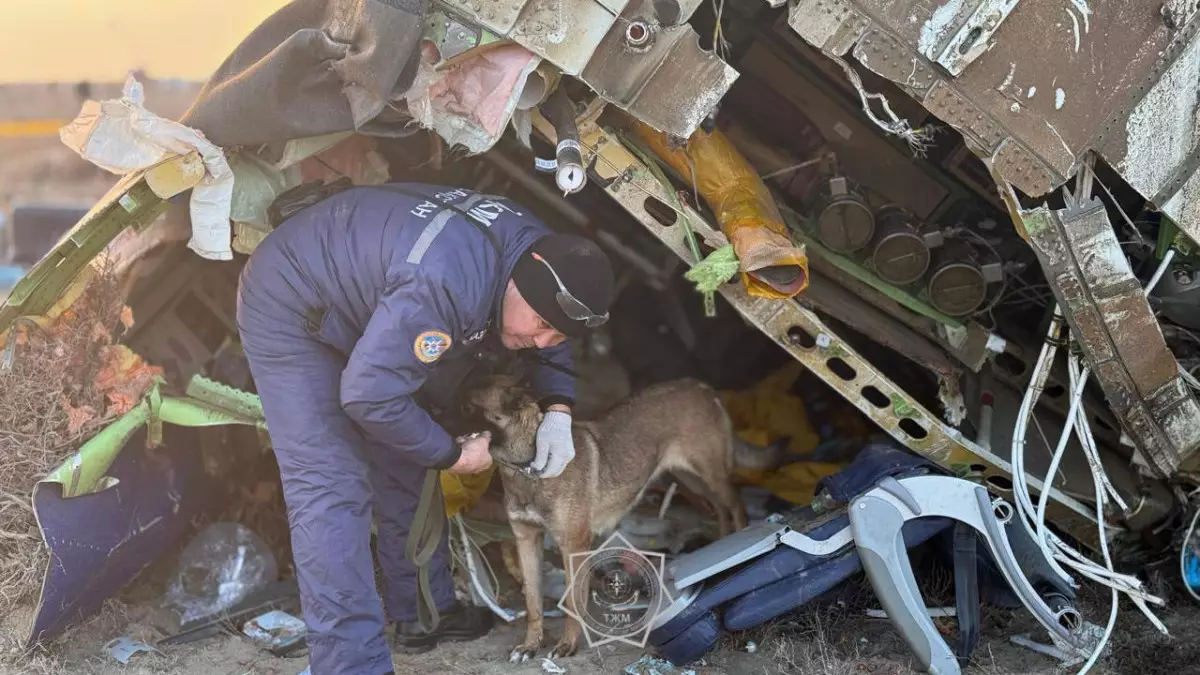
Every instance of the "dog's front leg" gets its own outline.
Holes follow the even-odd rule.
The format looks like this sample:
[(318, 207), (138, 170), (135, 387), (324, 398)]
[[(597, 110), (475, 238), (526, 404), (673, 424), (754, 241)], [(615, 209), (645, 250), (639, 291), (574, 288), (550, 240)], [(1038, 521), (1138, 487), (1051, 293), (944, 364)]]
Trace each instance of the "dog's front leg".
[(569, 657), (576, 653), (583, 626), (573, 616), (582, 616), (581, 611), (587, 608), (590, 588), (590, 572), (583, 564), (588, 556), (576, 555), (574, 562), (571, 555), (586, 553), (592, 542), (592, 533), (586, 523), (572, 524), (565, 532), (555, 532), (555, 538), (558, 543), (566, 567), (568, 591), (566, 602), (569, 612), (565, 622), (563, 636), (550, 653), (552, 658)]
[(542, 590), (543, 530), (537, 526), (512, 520), (511, 525), (515, 536), (526, 608), (527, 631), (524, 643), (514, 649), (510, 655), (510, 662), (517, 663), (527, 661), (538, 653), (543, 643), (544, 635)]

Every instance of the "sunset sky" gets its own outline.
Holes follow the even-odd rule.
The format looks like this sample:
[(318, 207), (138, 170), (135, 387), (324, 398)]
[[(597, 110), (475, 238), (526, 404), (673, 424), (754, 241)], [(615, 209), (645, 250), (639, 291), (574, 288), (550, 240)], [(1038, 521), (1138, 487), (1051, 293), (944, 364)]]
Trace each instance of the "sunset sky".
[(122, 81), (129, 70), (142, 67), (150, 77), (204, 80), (224, 59), (243, 37), (287, 0), (0, 0), (0, 82), (93, 81)]

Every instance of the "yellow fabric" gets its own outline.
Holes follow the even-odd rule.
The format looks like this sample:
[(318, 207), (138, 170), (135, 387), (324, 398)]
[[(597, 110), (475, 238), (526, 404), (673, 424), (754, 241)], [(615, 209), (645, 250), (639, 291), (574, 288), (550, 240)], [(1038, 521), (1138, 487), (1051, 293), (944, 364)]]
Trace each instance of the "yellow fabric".
[[(791, 436), (788, 451), (801, 454), (813, 451), (820, 444), (820, 437), (808, 421), (803, 401), (789, 391), (793, 383), (803, 372), (804, 366), (797, 362), (792, 362), (759, 382), (756, 386), (747, 390), (721, 393), (736, 433), (743, 441), (760, 447), (769, 445), (784, 436)], [(817, 462), (797, 462), (772, 470), (737, 468), (736, 475), (742, 482), (766, 488), (777, 496), (792, 503), (805, 504), (811, 501), (815, 493), (819, 479), (843, 469), (841, 464)]]
[[(773, 299), (793, 298), (807, 287), (809, 275), (808, 260), (804, 248), (791, 240), (785, 223), (769, 191), (754, 168), (718, 129), (710, 133), (698, 129), (691, 137), (684, 148), (675, 149), (666, 135), (638, 121), (635, 128), (639, 139), (678, 174), (686, 178), (694, 178), (697, 189), (715, 214), (722, 230), (733, 246), (741, 263), (741, 280), (749, 295)], [(803, 269), (803, 280), (789, 289), (778, 289), (748, 274), (765, 268), (792, 265)]]
[(789, 391), (793, 383), (804, 371), (804, 366), (798, 362), (791, 362), (760, 381), (752, 388), (734, 392), (723, 392), (722, 397), (734, 427), (741, 439), (754, 445), (765, 446), (784, 436), (791, 436), (789, 448), (792, 453), (807, 453), (813, 451), (820, 442), (820, 437), (809, 422), (806, 414), (803, 400)]
[(487, 470), (478, 474), (461, 475), (444, 472), (439, 473), (447, 517), (451, 517), (457, 513), (465, 513), (473, 509), (489, 486), (495, 469), (494, 465)]
[(841, 464), (822, 462), (796, 462), (781, 467), (773, 472), (760, 471), (738, 470), (737, 475), (743, 482), (765, 488), (775, 495), (793, 504), (809, 504), (815, 496), (820, 478), (836, 473), (845, 467)]

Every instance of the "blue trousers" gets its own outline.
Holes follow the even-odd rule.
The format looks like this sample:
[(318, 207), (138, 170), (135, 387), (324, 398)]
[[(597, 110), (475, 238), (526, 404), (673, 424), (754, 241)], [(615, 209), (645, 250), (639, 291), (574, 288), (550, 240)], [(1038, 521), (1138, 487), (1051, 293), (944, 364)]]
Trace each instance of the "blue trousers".
[[(416, 621), (417, 576), (415, 567), (404, 558), (405, 546), (424, 477), (424, 469), (389, 457), (385, 449), (367, 440), (339, 405), (339, 384), (345, 358), (310, 336), (299, 313), (243, 294), (239, 297), (237, 319), (243, 346), (261, 401), (281, 474), (303, 614), (306, 623), (312, 675), (380, 675), (393, 670), (390, 647), (385, 636), (386, 621)], [(443, 537), (431, 564), (431, 586), (438, 610), (449, 609), (454, 600), (447, 535)], [(384, 581), (384, 604), (377, 588), (370, 542), (373, 517), (377, 528), (377, 557)]]

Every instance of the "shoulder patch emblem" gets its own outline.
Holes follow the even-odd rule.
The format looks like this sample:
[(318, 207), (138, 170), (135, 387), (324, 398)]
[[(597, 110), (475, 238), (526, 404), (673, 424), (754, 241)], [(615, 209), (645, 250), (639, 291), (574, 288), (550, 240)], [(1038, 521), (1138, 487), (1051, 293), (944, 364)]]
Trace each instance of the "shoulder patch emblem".
[(451, 338), (446, 334), (439, 331), (425, 331), (417, 336), (414, 346), (414, 352), (419, 361), (423, 363), (432, 363), (439, 359), (441, 355), (447, 351), (451, 344)]

